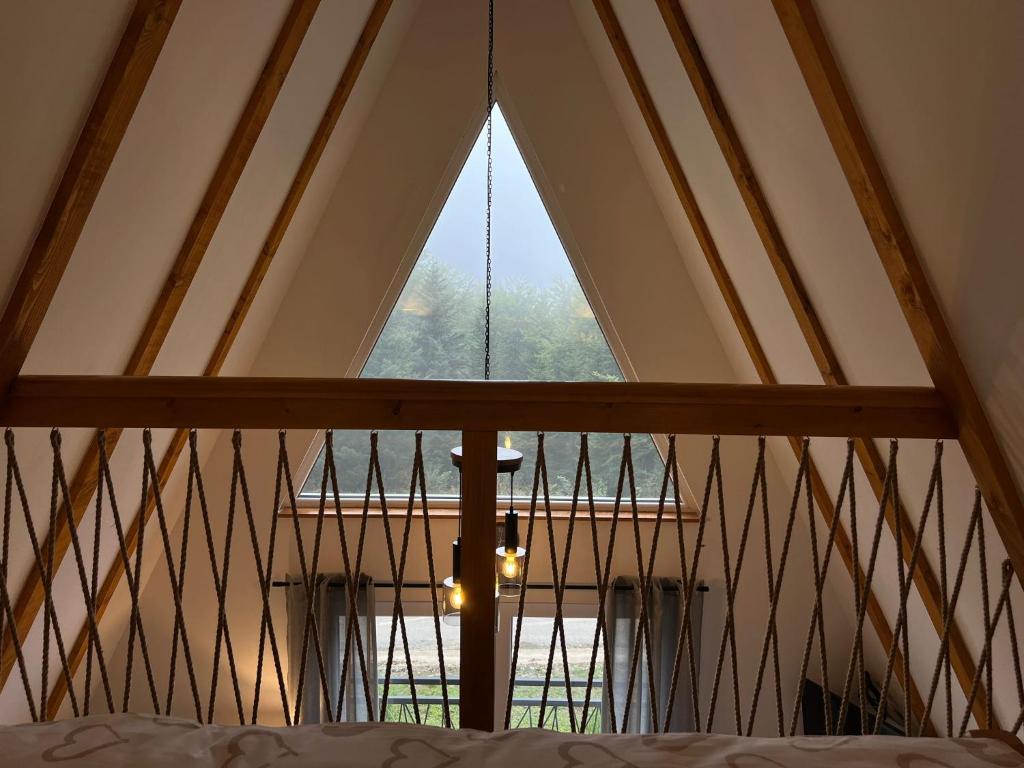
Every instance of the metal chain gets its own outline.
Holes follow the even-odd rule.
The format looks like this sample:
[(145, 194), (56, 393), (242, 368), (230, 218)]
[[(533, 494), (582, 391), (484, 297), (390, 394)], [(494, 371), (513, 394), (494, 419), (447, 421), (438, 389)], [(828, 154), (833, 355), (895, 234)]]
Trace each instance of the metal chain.
[(494, 38), (494, 0), (489, 0), (488, 13), (488, 49), (487, 72), (487, 115), (486, 120), (487, 142), (486, 214), (485, 254), (486, 264), (486, 283), (484, 343), (484, 380), (490, 380), (491, 311), (492, 295), (492, 254), (491, 249), (493, 168), (492, 133), (492, 113), (494, 102), (494, 65), (493, 60)]

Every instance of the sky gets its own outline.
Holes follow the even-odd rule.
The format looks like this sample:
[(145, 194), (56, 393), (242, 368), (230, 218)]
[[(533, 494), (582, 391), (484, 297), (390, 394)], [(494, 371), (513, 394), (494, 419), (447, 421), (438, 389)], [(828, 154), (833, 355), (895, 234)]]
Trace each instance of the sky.
[[(572, 268), (504, 117), (496, 104), (493, 113), (493, 169), (492, 258), (493, 277), (496, 282), (508, 280), (524, 281), (540, 287), (562, 279), (575, 279)], [(425, 246), (426, 252), (481, 280), (485, 272), (486, 156), (486, 125), (479, 135)]]

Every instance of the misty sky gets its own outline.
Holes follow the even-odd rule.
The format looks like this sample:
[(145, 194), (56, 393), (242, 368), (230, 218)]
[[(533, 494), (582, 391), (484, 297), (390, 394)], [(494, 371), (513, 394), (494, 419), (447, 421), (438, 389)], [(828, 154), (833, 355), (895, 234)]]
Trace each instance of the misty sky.
[[(521, 280), (540, 286), (562, 279), (574, 278), (574, 273), (500, 109), (495, 105), (493, 123), (493, 168), (492, 260), (494, 281)], [(426, 252), (479, 279), (483, 279), (485, 268), (486, 159), (486, 128), (480, 134), (425, 246)]]

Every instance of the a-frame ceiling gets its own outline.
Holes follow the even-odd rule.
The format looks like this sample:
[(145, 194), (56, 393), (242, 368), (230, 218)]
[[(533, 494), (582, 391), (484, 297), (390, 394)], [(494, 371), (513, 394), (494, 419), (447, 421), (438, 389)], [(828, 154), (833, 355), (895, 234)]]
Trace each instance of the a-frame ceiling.
[[(816, 7), (968, 370), (1020, 481), (1024, 475), (1024, 314), (1012, 291), (1024, 275), (1021, 229), (1011, 193), (1024, 182), (1020, 51), (1024, 13), (1018, 4), (993, 0), (979, 6), (822, 2)], [(483, 6), (397, 0), (223, 371), (303, 375), (342, 375), (357, 370), (407, 274), (482, 116)], [(592, 2), (498, 2), (499, 93), (554, 220), (628, 375), (651, 380), (758, 380), (739, 336)], [(186, 3), (177, 16), (26, 360), (25, 373), (121, 373), (128, 363), (237, 123), (289, 11), (288, 3)], [(930, 377), (880, 263), (774, 9), (767, 3), (681, 4), (823, 328), (850, 383), (930, 383)], [(5, 173), (0, 185), (0, 276), (9, 295), (133, 5), (111, 0), (82, 12), (80, 3), (10, 4), (0, 41), (6, 66), (0, 94), (9, 116), (0, 126)], [(323, 0), (238, 180), (152, 371), (179, 375), (203, 371), (372, 4)], [(732, 280), (779, 381), (816, 383), (822, 379), (680, 62), (656, 4), (611, 2)], [(821, 446), (826, 483), (835, 488), (839, 446)], [(926, 473), (928, 447), (906, 452), (907, 474)], [(962, 494), (972, 485), (961, 457), (951, 471)], [(85, 433), (69, 437), (69, 455), (84, 451)]]

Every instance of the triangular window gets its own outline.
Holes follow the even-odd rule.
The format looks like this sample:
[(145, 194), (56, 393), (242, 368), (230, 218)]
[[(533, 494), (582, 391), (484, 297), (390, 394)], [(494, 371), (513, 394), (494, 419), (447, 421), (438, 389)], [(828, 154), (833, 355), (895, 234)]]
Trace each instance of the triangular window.
[[(493, 230), (492, 379), (547, 381), (620, 380), (624, 379), (571, 265), (503, 115), (496, 104), (493, 122), (494, 178)], [(483, 256), (486, 164), (486, 134), (482, 131), (457, 179), (414, 268), (361, 373), (362, 378), (481, 379), (483, 362), (484, 260)], [(424, 458), (429, 494), (439, 496), (458, 495), (458, 473), (449, 461), (449, 449), (461, 441), (458, 432), (424, 433)], [(334, 440), (340, 486), (345, 493), (363, 494), (369, 441), (365, 432), (338, 431)], [(381, 432), (379, 441), (383, 471), (388, 494), (408, 494), (414, 434), (407, 432)], [(552, 496), (572, 495), (580, 436), (551, 432), (544, 441)], [(595, 497), (615, 496), (623, 443), (620, 435), (593, 434), (589, 439)], [(659, 496), (664, 465), (650, 435), (633, 437), (633, 456), (638, 496), (650, 498)], [(516, 481), (517, 495), (529, 493), (532, 484), (536, 436), (513, 432), (510, 440), (527, 457)], [(302, 494), (320, 494), (323, 463), (321, 452), (302, 489)]]

